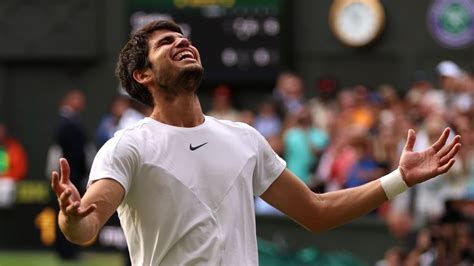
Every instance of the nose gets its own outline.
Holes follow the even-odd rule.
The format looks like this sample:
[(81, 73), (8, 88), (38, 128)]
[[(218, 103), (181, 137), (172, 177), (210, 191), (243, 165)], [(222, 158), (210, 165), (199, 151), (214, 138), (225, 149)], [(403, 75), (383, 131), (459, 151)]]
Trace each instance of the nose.
[(179, 39), (177, 44), (176, 47), (187, 47), (191, 45), (191, 43), (188, 38), (184, 37)]

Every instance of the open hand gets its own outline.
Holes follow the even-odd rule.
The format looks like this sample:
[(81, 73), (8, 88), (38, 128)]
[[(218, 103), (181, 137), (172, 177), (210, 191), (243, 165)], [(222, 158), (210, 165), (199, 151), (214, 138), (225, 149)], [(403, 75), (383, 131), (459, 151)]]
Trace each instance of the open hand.
[(81, 197), (77, 189), (74, 185), (70, 180), (70, 168), (68, 163), (66, 159), (62, 158), (60, 160), (60, 165), (61, 177), (59, 177), (58, 173), (55, 171), (52, 172), (52, 176), (51, 183), (52, 187), (55, 192), (58, 199), (61, 212), (63, 213), (68, 223), (72, 223), (76, 222), (85, 217), (91, 213), (96, 209), (96, 205), (92, 204), (86, 207), (81, 206)]
[(408, 132), (407, 141), (400, 159), (399, 168), (405, 181), (408, 186), (412, 186), (419, 183), (423, 182), (436, 176), (445, 173), (453, 166), (455, 161), (454, 158), (461, 146), (460, 141), (461, 137), (457, 134), (449, 144), (445, 145), (451, 129), (446, 128), (436, 142), (424, 151), (420, 152), (414, 152), (413, 149), (415, 143), (416, 137), (415, 131), (411, 129)]

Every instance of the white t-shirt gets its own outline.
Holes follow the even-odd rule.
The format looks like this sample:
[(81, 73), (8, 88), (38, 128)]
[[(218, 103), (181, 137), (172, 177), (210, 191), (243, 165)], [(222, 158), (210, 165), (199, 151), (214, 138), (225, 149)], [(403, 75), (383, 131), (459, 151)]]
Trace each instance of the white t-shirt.
[(111, 178), (117, 181), (124, 187), (126, 194), (118, 209), (118, 214), (128, 243), (132, 264), (138, 265), (258, 265), (254, 207), (254, 197), (262, 194), (284, 170), (286, 163), (274, 153), (264, 138), (254, 129), (246, 124), (218, 120), (206, 115), (204, 124), (191, 128), (176, 127), (164, 124), (150, 118), (145, 118), (134, 126), (119, 132), (100, 149), (93, 163), (89, 183), (102, 178)]

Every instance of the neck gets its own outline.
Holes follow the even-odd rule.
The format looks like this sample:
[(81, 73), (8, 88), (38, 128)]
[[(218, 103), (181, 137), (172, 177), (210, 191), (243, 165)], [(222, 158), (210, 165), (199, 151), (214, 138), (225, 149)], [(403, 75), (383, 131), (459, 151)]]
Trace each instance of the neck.
[(183, 94), (181, 94), (171, 98), (160, 95), (156, 95), (155, 100), (155, 106), (150, 117), (165, 124), (180, 127), (194, 127), (204, 123), (204, 117), (198, 97), (194, 92)]

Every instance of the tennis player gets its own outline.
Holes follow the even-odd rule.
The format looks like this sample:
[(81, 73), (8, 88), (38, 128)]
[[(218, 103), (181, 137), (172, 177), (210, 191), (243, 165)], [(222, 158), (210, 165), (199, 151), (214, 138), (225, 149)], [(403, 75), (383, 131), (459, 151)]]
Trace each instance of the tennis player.
[(454, 164), (454, 157), (460, 147), (460, 136), (455, 136), (451, 142), (446, 144), (450, 130), (446, 129), (432, 146), (422, 152), (413, 152), (415, 132), (410, 129), (398, 168), (391, 173), (360, 187), (316, 195), (285, 167), (285, 162), (275, 154), (262, 136), (253, 128), (244, 124), (218, 120), (203, 114), (196, 91), (200, 84), (203, 70), (199, 53), (174, 22), (160, 20), (150, 23), (134, 34), (122, 50), (118, 59), (117, 74), (123, 86), (132, 97), (153, 107), (153, 112), (134, 126), (119, 132), (100, 149), (92, 166), (88, 189), (82, 198), (70, 180), (68, 162), (64, 159), (60, 160), (60, 174), (52, 172), (52, 185), (60, 204), (59, 226), (66, 237), (73, 243), (84, 244), (93, 239), (107, 220), (117, 211), (128, 243), (132, 264), (137, 265), (258, 265), (254, 205), (254, 197), (259, 196), (312, 232), (322, 231), (342, 224), (367, 213), (408, 188), (448, 171)]

